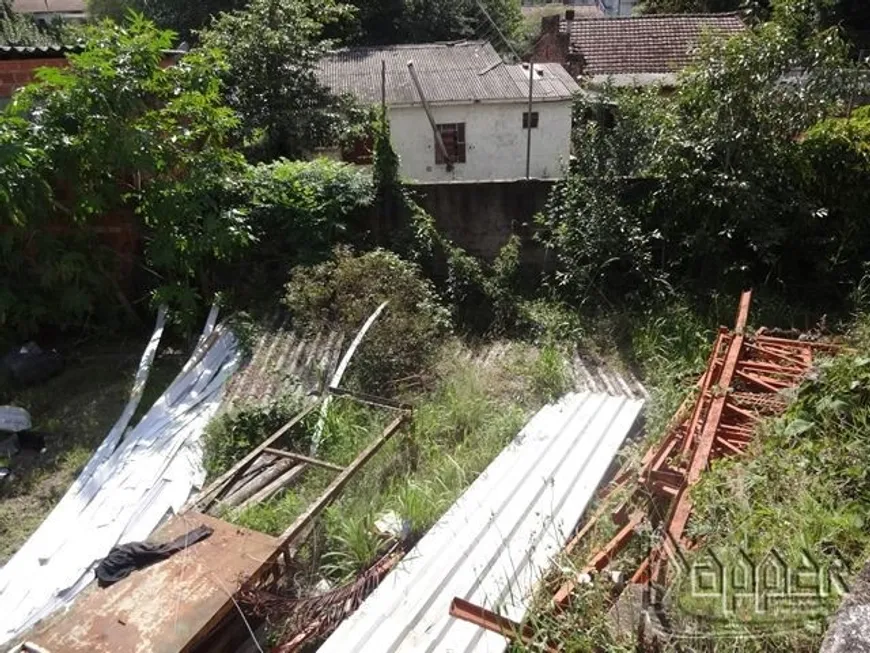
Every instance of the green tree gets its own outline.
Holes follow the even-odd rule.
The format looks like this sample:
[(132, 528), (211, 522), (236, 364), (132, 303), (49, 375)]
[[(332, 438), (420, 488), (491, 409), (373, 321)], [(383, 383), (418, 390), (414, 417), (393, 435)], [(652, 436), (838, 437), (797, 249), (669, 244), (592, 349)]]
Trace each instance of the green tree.
[(110, 18), (120, 23), (130, 10), (140, 12), (163, 28), (174, 30), (184, 39), (195, 38), (195, 32), (208, 26), (213, 18), (220, 13), (244, 8), (247, 4), (247, 0), (199, 0), (193, 1), (171, 0), (88, 0), (88, 10), (97, 19)]
[[(809, 179), (807, 151), (799, 141), (816, 122), (844, 111), (853, 89), (846, 44), (835, 29), (819, 31), (814, 2), (774, 2), (774, 20), (727, 40), (711, 38), (703, 43), (698, 61), (681, 75), (677, 91), (669, 96), (616, 93), (617, 127), (609, 127), (604, 120), (580, 121), (575, 140), (579, 147), (576, 171), (560, 184), (543, 217), (544, 235), (561, 260), (558, 281), (579, 301), (606, 290), (624, 295), (656, 278), (701, 290), (713, 287), (731, 291), (746, 285), (772, 285), (800, 295), (834, 299), (855, 268), (844, 266), (839, 248), (853, 233), (846, 220), (832, 220)], [(845, 193), (849, 187), (842, 179), (825, 175), (826, 182)], [(823, 175), (824, 165), (814, 164), (812, 171)], [(858, 252), (853, 248), (847, 250), (854, 265)]]
[(323, 39), (325, 26), (333, 26), (351, 16), (351, 9), (332, 0), (253, 0), (246, 10), (222, 14), (202, 36), (204, 46), (217, 48), (225, 52), (229, 69), (227, 74), (228, 100), (241, 116), (243, 136), (255, 158), (272, 159), (282, 156), (297, 158), (310, 152), (316, 145), (334, 142), (343, 120), (344, 105), (318, 83), (315, 73), (316, 64), (331, 44)]
[(0, 218), (8, 229), (0, 229), (0, 262), (6, 291), (0, 295), (0, 318), (5, 325), (26, 333), (46, 324), (61, 326), (82, 325), (95, 315), (103, 317), (118, 311), (122, 288), (116, 283), (121, 262), (112, 248), (105, 247), (97, 229), (106, 220), (131, 219), (143, 239), (147, 289), (189, 316), (198, 308), (200, 291), (208, 290), (213, 266), (245, 245), (250, 237), (244, 217), (232, 209), (237, 203), (227, 182), (244, 174), (244, 158), (227, 148), (228, 136), (238, 123), (233, 111), (223, 105), (219, 75), (225, 64), (216, 50), (196, 49), (172, 66), (166, 66), (164, 52), (175, 36), (136, 16), (126, 27), (107, 22), (90, 29), (83, 53), (69, 56), (69, 67), (40, 69), (37, 81), (17, 95), (0, 121), (0, 142), (6, 142), (0, 162)]
[[(358, 24), (353, 39), (361, 44), (386, 44), (440, 41), (488, 37), (498, 46), (500, 40), (495, 31), (478, 6), (477, 0), (349, 0), (358, 10)], [(482, 4), (505, 36), (510, 39), (516, 36), (522, 24), (519, 0), (482, 0)]]

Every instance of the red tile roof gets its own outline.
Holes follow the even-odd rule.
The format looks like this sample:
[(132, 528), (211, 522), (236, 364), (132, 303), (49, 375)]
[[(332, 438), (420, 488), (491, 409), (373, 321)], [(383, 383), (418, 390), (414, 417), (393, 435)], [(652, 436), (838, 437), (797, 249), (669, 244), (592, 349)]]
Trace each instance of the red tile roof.
[(602, 75), (628, 73), (666, 73), (678, 71), (691, 61), (693, 51), (698, 45), (702, 34), (708, 32), (729, 36), (747, 29), (737, 13), (715, 14), (654, 15), (638, 17), (563, 20), (559, 28), (570, 33), (570, 52), (583, 58), (583, 73), (589, 75)]

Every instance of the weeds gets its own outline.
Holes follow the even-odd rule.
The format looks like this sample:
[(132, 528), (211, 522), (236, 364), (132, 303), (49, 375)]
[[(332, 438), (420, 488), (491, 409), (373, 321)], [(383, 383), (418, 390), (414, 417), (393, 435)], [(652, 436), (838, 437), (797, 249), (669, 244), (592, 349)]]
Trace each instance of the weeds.
[(208, 424), (203, 438), (204, 446), (204, 466), (210, 479), (220, 475), (288, 421), (298, 412), (300, 405), (298, 398), (284, 398), (263, 406), (243, 406), (235, 408), (217, 417)]

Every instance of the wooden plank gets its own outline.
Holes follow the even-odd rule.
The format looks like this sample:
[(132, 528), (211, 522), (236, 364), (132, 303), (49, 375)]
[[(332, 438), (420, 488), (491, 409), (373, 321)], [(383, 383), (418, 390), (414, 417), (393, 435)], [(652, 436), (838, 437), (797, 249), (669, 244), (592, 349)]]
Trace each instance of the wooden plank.
[[(199, 506), (201, 511), (206, 511), (218, 500), (222, 497), (232, 482), (268, 448), (305, 418), (316, 407), (318, 402), (312, 402), (277, 431), (258, 446), (228, 471), (210, 485), (207, 489), (202, 492), (194, 505)], [(206, 500), (205, 505), (201, 507), (199, 502)]]
[(235, 509), (236, 513), (240, 512), (248, 507), (269, 499), (279, 491), (296, 480), (305, 470), (305, 465), (297, 465), (287, 470), (242, 503)]
[(345, 469), (338, 465), (300, 454), (272, 448), (267, 448), (264, 452), (280, 457), (306, 463), (334, 471), (341, 472)]
[(294, 522), (280, 537), (282, 547), (292, 544), (295, 539), (316, 516), (331, 504), (351, 479), (390, 439), (399, 429), (408, 418), (408, 414), (402, 414), (386, 427), (382, 435), (358, 455), (356, 459), (341, 472), (315, 501)]

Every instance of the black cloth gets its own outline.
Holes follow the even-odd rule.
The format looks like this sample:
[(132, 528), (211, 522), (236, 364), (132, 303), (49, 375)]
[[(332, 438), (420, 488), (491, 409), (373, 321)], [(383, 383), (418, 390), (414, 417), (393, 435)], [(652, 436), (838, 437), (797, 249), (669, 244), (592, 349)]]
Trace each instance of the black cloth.
[(117, 546), (110, 551), (107, 557), (101, 560), (95, 571), (100, 587), (107, 587), (128, 576), (135, 570), (144, 568), (169, 557), (200, 541), (209, 537), (214, 531), (211, 527), (203, 525), (164, 544), (153, 544), (145, 542), (135, 542)]

